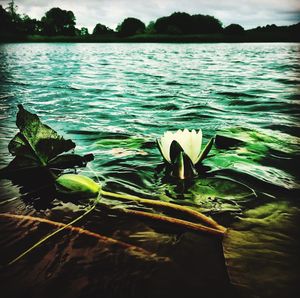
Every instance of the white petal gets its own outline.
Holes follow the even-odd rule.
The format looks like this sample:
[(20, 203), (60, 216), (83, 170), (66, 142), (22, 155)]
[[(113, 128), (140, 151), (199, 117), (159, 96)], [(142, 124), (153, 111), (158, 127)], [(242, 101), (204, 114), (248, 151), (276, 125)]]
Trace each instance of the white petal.
[(159, 139), (158, 138), (157, 143), (160, 149), (160, 151), (164, 158), (165, 159), (167, 160), (167, 158), (164, 151), (162, 144), (161, 139)]
[(191, 146), (190, 144), (191, 150), (191, 159), (193, 163), (194, 163), (197, 158), (199, 152), (197, 142), (198, 142), (196, 130), (195, 132), (194, 128), (191, 132)]
[(173, 140), (177, 141), (183, 149), (186, 154), (190, 157), (191, 161), (195, 164), (199, 159), (201, 151), (202, 139), (202, 133), (201, 128), (198, 133), (194, 130), (190, 131), (187, 129), (182, 130), (178, 130), (174, 133), (169, 131), (165, 132), (163, 136), (158, 143), (161, 149), (161, 151), (165, 159), (169, 162), (171, 162), (170, 157), (170, 147)]
[(173, 133), (169, 131), (168, 131), (164, 133), (163, 138), (162, 136), (160, 140), (161, 142), (160, 144), (161, 150), (165, 159), (169, 162), (171, 162), (170, 157), (170, 146), (174, 138), (173, 135)]
[(200, 157), (202, 148), (202, 133), (201, 128), (197, 134), (197, 140), (195, 142), (195, 148), (197, 148), (198, 152), (197, 150), (197, 154), (195, 160), (195, 164), (197, 163)]
[(190, 132), (186, 129), (182, 130), (178, 130), (175, 134), (175, 139), (181, 146), (186, 154), (191, 158), (192, 153), (191, 148), (191, 137)]

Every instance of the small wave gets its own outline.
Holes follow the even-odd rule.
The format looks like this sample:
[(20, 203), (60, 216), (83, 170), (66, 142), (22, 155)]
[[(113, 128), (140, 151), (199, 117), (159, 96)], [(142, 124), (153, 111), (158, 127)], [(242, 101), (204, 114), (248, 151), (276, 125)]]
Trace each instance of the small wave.
[(235, 100), (231, 100), (229, 104), (230, 105), (234, 105), (247, 106), (260, 104), (256, 101), (250, 100), (237, 99), (233, 99)]
[(257, 98), (260, 96), (256, 95), (242, 92), (217, 92), (217, 94), (222, 95), (228, 97), (237, 98), (241, 97), (248, 98)]

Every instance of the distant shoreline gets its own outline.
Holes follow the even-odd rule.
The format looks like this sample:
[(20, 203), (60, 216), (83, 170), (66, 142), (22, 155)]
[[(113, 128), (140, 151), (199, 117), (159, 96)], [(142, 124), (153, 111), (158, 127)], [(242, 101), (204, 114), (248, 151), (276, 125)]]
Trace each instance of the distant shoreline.
[(232, 43), (255, 42), (300, 42), (300, 37), (293, 34), (282, 34), (266, 32), (259, 33), (247, 32), (241, 35), (213, 34), (181, 35), (148, 34), (143, 34), (126, 37), (120, 37), (113, 35), (93, 36), (95, 35), (81, 36), (52, 36), (32, 35), (20, 37), (11, 36), (1, 37), (0, 43), (18, 42), (31, 43), (45, 42), (49, 43), (54, 42), (58, 42), (95, 43), (167, 43)]

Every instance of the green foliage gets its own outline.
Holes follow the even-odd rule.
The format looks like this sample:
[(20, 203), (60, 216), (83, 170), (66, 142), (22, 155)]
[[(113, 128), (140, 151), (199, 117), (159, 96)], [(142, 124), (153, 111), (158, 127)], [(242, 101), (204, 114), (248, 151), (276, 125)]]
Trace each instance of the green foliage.
[(300, 23), (288, 26), (284, 26), (268, 25), (264, 27), (259, 27), (245, 31), (239, 24), (232, 24), (223, 29), (222, 24), (219, 20), (212, 16), (199, 14), (191, 15), (184, 12), (176, 12), (170, 15), (159, 18), (155, 21), (151, 21), (146, 28), (144, 23), (135, 18), (126, 18), (117, 28), (118, 35), (112, 30), (106, 26), (101, 24), (97, 24), (94, 29), (91, 37), (88, 33), (88, 29), (84, 27), (80, 29), (76, 28), (76, 19), (72, 11), (63, 10), (57, 7), (51, 9), (45, 13), (41, 20), (32, 19), (26, 15), (20, 15), (14, 1), (10, 1), (5, 9), (0, 4), (0, 38), (4, 41), (56, 42), (163, 42), (229, 42), (277, 41), (300, 41), (299, 37)]
[(52, 36), (55, 35), (63, 35), (70, 36), (75, 35), (75, 29), (76, 19), (72, 11), (63, 10), (57, 7), (51, 9), (45, 13), (45, 16), (41, 18), (42, 26), (42, 32), (43, 34)]
[(6, 10), (0, 5), (0, 37), (3, 36), (15, 35), (16, 36), (22, 36), (39, 33), (41, 29), (41, 22), (35, 19), (31, 19), (28, 15), (21, 15), (17, 13), (17, 7), (12, 0)]
[(85, 166), (87, 162), (93, 159), (91, 155), (82, 156), (74, 154), (61, 154), (75, 148), (75, 143), (71, 140), (66, 140), (50, 127), (42, 123), (37, 115), (29, 112), (21, 105), (18, 105), (19, 110), (17, 116), (16, 124), (20, 131), (16, 135), (10, 142), (8, 146), (9, 152), (15, 157), (7, 167), (1, 170), (1, 174), (5, 173), (9, 174), (23, 170), (33, 170), (43, 167), (48, 169), (57, 168), (62, 169), (77, 166)]
[(244, 29), (243, 27), (237, 24), (230, 24), (229, 26), (225, 27), (224, 32), (225, 34), (236, 35), (243, 34), (245, 30)]
[(121, 37), (122, 36), (127, 36), (144, 33), (145, 29), (146, 28), (144, 23), (138, 19), (134, 18), (126, 18), (117, 28), (117, 30)]
[(154, 21), (150, 21), (145, 30), (145, 33), (148, 34), (155, 34), (156, 32), (155, 27), (155, 23)]
[(13, 0), (9, 2), (7, 7), (6, 10), (11, 17), (12, 21), (13, 22), (17, 22), (20, 18), (19, 14), (17, 13), (18, 7), (14, 2)]
[(197, 34), (218, 33), (222, 31), (222, 26), (221, 22), (212, 16), (198, 14), (196, 15), (190, 15), (186, 13), (180, 12), (176, 12), (167, 17), (160, 18), (155, 22), (154, 27), (155, 31), (160, 34)]
[(113, 33), (113, 30), (102, 24), (98, 23), (93, 30), (93, 35), (105, 35)]
[(84, 27), (83, 26), (80, 30), (80, 35), (83, 36), (89, 35), (88, 28)]
[(1, 36), (5, 35), (10, 32), (12, 33), (13, 29), (13, 24), (11, 16), (0, 4), (0, 34)]

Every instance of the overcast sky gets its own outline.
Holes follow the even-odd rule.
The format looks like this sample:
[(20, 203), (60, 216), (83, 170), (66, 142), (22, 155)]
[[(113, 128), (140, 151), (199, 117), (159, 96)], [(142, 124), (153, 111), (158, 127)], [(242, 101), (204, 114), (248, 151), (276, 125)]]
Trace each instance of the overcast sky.
[[(269, 24), (284, 25), (294, 24), (300, 21), (300, 0), (200, 0), (15, 0), (19, 14), (25, 13), (32, 18), (40, 19), (46, 11), (53, 7), (57, 7), (68, 10), (72, 10), (75, 14), (77, 27), (87, 27), (91, 33), (96, 23), (101, 23), (113, 29), (126, 17), (134, 17), (140, 19), (146, 24), (160, 17), (169, 15), (175, 11), (186, 12), (192, 14), (208, 14), (216, 17), (226, 26), (232, 23), (237, 23), (241, 25), (246, 29)], [(6, 8), (8, 1), (0, 0), (0, 4)]]

